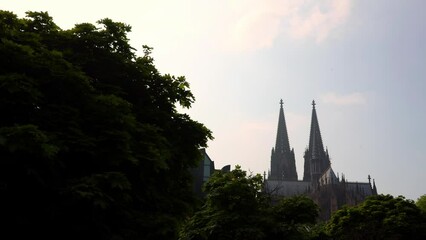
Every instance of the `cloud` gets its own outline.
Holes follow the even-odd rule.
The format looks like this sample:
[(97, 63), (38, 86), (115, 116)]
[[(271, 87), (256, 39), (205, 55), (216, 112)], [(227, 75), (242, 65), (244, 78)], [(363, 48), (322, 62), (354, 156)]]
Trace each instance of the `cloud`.
[(330, 0), (326, 1), (315, 1), (315, 4), (305, 9), (303, 5), (299, 6), (298, 12), (291, 16), (289, 34), (293, 37), (297, 39), (312, 37), (319, 43), (325, 40), (331, 32), (333, 30), (346, 21), (350, 14), (351, 6), (351, 0)]
[(359, 105), (367, 103), (367, 98), (365, 94), (357, 92), (345, 95), (340, 95), (336, 93), (332, 92), (331, 92), (321, 96), (321, 100), (325, 103), (329, 103), (331, 104), (344, 106), (342, 105)]
[(234, 17), (231, 21), (228, 29), (229, 39), (226, 39), (232, 48), (243, 51), (261, 49), (271, 47), (276, 39), (282, 32), (282, 24), (283, 18), (289, 16), (294, 9), (292, 1), (287, 1), (271, 0), (267, 1), (247, 0), (237, 0), (232, 2), (230, 8)]
[[(102, 18), (107, 17), (133, 25), (132, 40), (140, 46), (142, 42), (159, 50), (164, 49), (165, 54), (170, 55), (169, 51), (186, 47), (193, 49), (198, 47), (197, 52), (204, 49), (218, 47), (222, 50), (229, 51), (252, 51), (272, 47), (278, 38), (286, 37), (296, 40), (311, 39), (318, 43), (322, 43), (331, 35), (334, 30), (343, 25), (350, 15), (353, 0), (243, 0), (223, 0), (209, 1), (189, 0), (179, 1), (157, 0), (143, 0), (139, 1), (123, 0), (121, 5), (102, 2), (102, 11), (92, 11), (101, 4), (99, 0), (89, 1), (76, 0), (69, 4), (60, 3), (52, 0), (36, 0), (31, 1), (17, 0), (13, 1), (5, 1), (3, 8), (18, 11), (22, 14), (27, 10), (37, 10), (48, 11), (62, 28), (68, 29), (78, 22), (94, 22)], [(83, 4), (86, 8), (77, 8)], [(77, 16), (71, 13), (80, 12)]]
[(323, 1), (311, 0), (273, 0), (265, 1), (243, 0), (236, 0), (231, 3), (230, 8), (233, 16), (228, 27), (228, 34), (227, 43), (233, 48), (242, 51), (248, 51), (271, 47), (276, 39), (281, 36), (288, 36), (295, 40), (314, 39), (316, 43), (320, 43), (327, 39), (332, 31), (344, 23), (349, 16), (352, 4), (350, 0), (327, 0)]
[(230, 37), (231, 42), (234, 46), (241, 50), (255, 49), (264, 48), (268, 48), (272, 46), (275, 39), (279, 33), (280, 19), (277, 15), (268, 14), (267, 12), (264, 12), (253, 15), (248, 15), (243, 17), (237, 22), (232, 30)]

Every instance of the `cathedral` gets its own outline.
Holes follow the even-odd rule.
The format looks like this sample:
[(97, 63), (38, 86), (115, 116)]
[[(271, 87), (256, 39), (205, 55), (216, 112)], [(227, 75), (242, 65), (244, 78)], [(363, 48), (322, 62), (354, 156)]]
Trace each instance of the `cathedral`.
[(320, 208), (320, 218), (326, 220), (330, 218), (332, 213), (344, 205), (355, 205), (361, 202), (368, 196), (373, 195), (377, 195), (377, 190), (374, 179), (372, 184), (371, 179), (368, 175), (368, 182), (350, 182), (345, 179), (344, 174), (340, 177), (335, 175), (331, 165), (328, 149), (324, 149), (315, 106), (315, 101), (312, 102), (312, 114), (310, 130), (309, 144), (304, 153), (304, 167), (303, 180), (298, 180), (298, 176), (296, 168), (294, 149), (290, 147), (283, 107), (283, 101), (281, 100), (280, 105), (276, 143), (272, 149), (270, 170), (268, 176), (265, 180), (266, 191), (270, 193), (272, 196), (285, 197), (303, 194), (308, 196), (314, 200)]

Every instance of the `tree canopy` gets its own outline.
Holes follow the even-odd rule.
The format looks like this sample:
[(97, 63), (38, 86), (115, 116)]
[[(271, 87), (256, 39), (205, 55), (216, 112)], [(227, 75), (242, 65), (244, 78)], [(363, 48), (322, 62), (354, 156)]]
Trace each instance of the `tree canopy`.
[(419, 197), (416, 202), (417, 207), (419, 207), (426, 215), (426, 195), (423, 195)]
[(202, 208), (189, 218), (181, 233), (180, 239), (230, 239), (234, 240), (243, 239), (307, 239), (311, 236), (307, 231), (310, 226), (314, 224), (318, 215), (318, 207), (312, 200), (304, 196), (297, 196), (289, 198), (284, 198), (275, 205), (271, 205), (271, 201), (263, 191), (263, 181), (261, 175), (249, 175), (238, 166), (229, 173), (217, 172), (205, 183), (206, 201)]
[(361, 239), (425, 239), (426, 235), (426, 220), (425, 216), (415, 204), (412, 200), (408, 200), (401, 196), (395, 197), (388, 195), (379, 195), (375, 196), (371, 196), (365, 201), (358, 206), (346, 207), (335, 212), (326, 227), (328, 233), (335, 239), (352, 239), (354, 240)]
[(177, 104), (189, 109), (194, 98), (184, 77), (159, 74), (150, 55), (152, 49), (145, 45), (143, 56), (137, 56), (135, 49), (130, 46), (127, 34), (131, 30), (131, 26), (105, 18), (95, 24), (81, 23), (69, 30), (62, 30), (46, 12), (27, 12), (27, 17), (21, 19), (9, 11), (0, 11), (0, 55), (2, 59), (0, 66), (0, 204), (0, 217), (5, 229), (18, 236), (27, 234), (64, 239), (92, 238), (97, 239), (175, 239), (179, 224), (191, 210), (193, 198), (189, 168), (196, 166), (201, 157), (198, 149), (205, 146), (211, 134), (208, 128), (176, 110)]

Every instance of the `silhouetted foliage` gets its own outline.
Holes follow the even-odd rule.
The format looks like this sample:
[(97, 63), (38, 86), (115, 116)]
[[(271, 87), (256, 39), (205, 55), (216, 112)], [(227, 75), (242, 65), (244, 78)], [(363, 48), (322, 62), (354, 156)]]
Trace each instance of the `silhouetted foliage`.
[(161, 75), (154, 65), (150, 48), (145, 47), (144, 56), (137, 57), (126, 35), (132, 29), (128, 25), (107, 19), (100, 20), (96, 26), (89, 23), (78, 24), (71, 30), (61, 30), (46, 12), (28, 12), (26, 18), (21, 19), (10, 12), (0, 10), (0, 55), (2, 59), (0, 66), (0, 215), (3, 228), (19, 238), (28, 234), (32, 236), (54, 237), (60, 239), (172, 239), (177, 237), (177, 230), (182, 219), (190, 212), (193, 199), (189, 169), (197, 164), (201, 157), (198, 149), (205, 146), (211, 135), (209, 130), (186, 115), (177, 112), (176, 103), (189, 109), (194, 98), (184, 77)]
[(275, 205), (269, 209), (269, 214), (272, 218), (271, 228), (269, 234), (273, 236), (272, 239), (309, 239), (314, 236), (311, 232), (311, 228), (316, 222), (319, 212), (318, 206), (308, 197), (302, 195), (282, 199)]
[(335, 212), (326, 227), (329, 234), (335, 239), (396, 239), (425, 239), (426, 235), (426, 220), (425, 216), (415, 204), (412, 200), (408, 200), (401, 196), (395, 198), (390, 195), (378, 195), (376, 196), (371, 196), (365, 201), (358, 206), (350, 207), (345, 207)]
[(419, 207), (426, 215), (426, 195), (423, 195), (419, 197), (416, 202), (417, 207)]
[(213, 174), (204, 187), (207, 196), (205, 204), (200, 211), (196, 212), (186, 225), (181, 234), (181, 239), (261, 239), (264, 234), (258, 223), (263, 219), (259, 219), (260, 213), (265, 203), (261, 193), (262, 185), (262, 177), (259, 175), (251, 176), (247, 176), (245, 171), (242, 170), (238, 165), (235, 169), (228, 173), (217, 172)]
[(205, 185), (206, 199), (205, 205), (189, 219), (181, 232), (181, 239), (309, 239), (311, 235), (308, 231), (309, 227), (313, 225), (318, 214), (318, 208), (312, 200), (303, 196), (299, 196), (283, 199), (277, 205), (271, 206), (270, 201), (262, 191), (263, 183), (261, 175), (248, 175), (238, 165), (234, 170), (228, 173), (216, 172)]

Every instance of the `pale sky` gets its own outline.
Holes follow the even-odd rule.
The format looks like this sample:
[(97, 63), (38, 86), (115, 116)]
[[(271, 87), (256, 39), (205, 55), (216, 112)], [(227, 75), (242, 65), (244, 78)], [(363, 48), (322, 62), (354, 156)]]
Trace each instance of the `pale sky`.
[(414, 200), (426, 193), (426, 32), (426, 0), (377, 0), (373, 1), (327, 0), (161, 0), (82, 1), (34, 0), (0, 0), (0, 9), (11, 11), (23, 18), (25, 11), (47, 11), (62, 29), (70, 29), (75, 23), (88, 22), (93, 23), (105, 17), (132, 25), (131, 44), (140, 51), (142, 45), (153, 46), (155, 63), (160, 72), (186, 77), (197, 100), (188, 112), (192, 118), (203, 123), (212, 130), (215, 139), (209, 142), (207, 152), (218, 168), (228, 164), (258, 173), (268, 171), (270, 164), (270, 152), (275, 142), (279, 110), (279, 99), (283, 99), (290, 144), (294, 148), (299, 179), (303, 178), (303, 154), (308, 143), (312, 103), (314, 98), (324, 145), (328, 147), (334, 171), (345, 175), (349, 181), (367, 181), (368, 174), (375, 179), (379, 193), (401, 195)]

